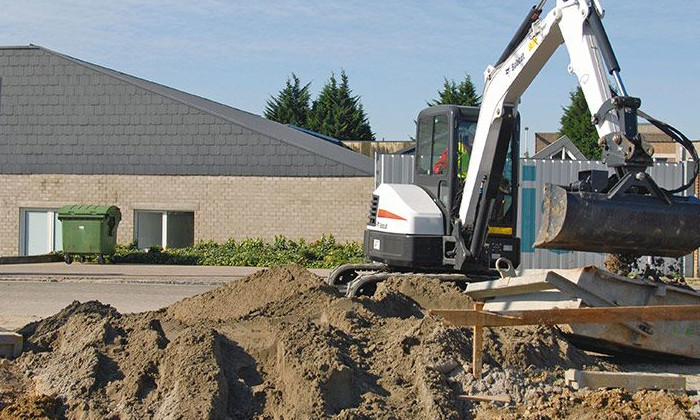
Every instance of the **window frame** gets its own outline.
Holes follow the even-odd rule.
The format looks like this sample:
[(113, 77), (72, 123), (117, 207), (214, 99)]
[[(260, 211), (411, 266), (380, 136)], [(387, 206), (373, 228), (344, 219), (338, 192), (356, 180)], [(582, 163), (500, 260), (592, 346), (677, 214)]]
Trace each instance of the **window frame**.
[[(194, 236), (196, 212), (192, 210), (169, 210), (147, 209), (133, 209), (133, 237), (136, 242), (139, 249), (147, 249), (151, 246), (157, 245), (162, 247), (163, 249), (172, 248), (168, 240), (168, 215), (174, 213), (188, 213), (192, 215), (192, 243), (189, 245), (194, 245)], [(153, 213), (161, 215), (160, 244), (155, 244), (144, 247), (140, 244), (138, 244), (139, 232), (141, 223), (139, 220), (139, 213)]]
[(62, 238), (62, 226), (61, 222), (58, 218), (59, 209), (55, 207), (49, 207), (45, 208), (41, 207), (28, 206), (19, 208), (19, 241), (18, 248), (20, 256), (41, 255), (43, 254), (28, 254), (29, 241), (27, 228), (28, 226), (27, 214), (33, 212), (42, 212), (46, 213), (46, 230), (48, 234), (46, 241), (47, 248), (49, 253), (53, 252), (62, 251), (63, 247)]

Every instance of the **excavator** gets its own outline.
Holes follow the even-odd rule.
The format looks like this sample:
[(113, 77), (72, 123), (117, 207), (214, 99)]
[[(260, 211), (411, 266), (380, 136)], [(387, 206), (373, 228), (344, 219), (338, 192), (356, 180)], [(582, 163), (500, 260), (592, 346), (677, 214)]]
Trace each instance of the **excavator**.
[[(485, 84), (480, 107), (443, 105), (427, 108), (418, 114), (413, 184), (380, 184), (373, 193), (368, 224), (364, 233), (364, 248), (369, 264), (350, 264), (339, 267), (329, 275), (328, 282), (351, 296), (368, 290), (389, 276), (422, 273), (442, 279), (474, 281), (496, 276), (514, 275), (520, 259), (520, 239), (516, 238), (519, 134), (520, 122), (518, 107), (522, 95), (560, 45), (565, 44), (570, 60), (568, 71), (575, 76), (584, 94), (598, 135), (604, 161), (610, 170), (581, 171), (577, 181), (565, 186), (547, 185), (544, 192), (543, 215), (535, 247), (554, 249), (676, 257), (688, 254), (700, 247), (700, 199), (678, 195), (693, 185), (698, 172), (698, 156), (691, 142), (680, 131), (641, 112), (641, 99), (629, 95), (620, 74), (621, 69), (602, 23), (604, 12), (599, 0), (558, 0), (551, 10), (543, 16), (544, 0), (530, 10), (496, 63), (484, 71)], [(653, 164), (653, 149), (637, 130), (638, 117), (644, 118), (682, 145), (696, 163), (694, 176), (684, 185), (672, 190), (661, 189), (646, 170)]]

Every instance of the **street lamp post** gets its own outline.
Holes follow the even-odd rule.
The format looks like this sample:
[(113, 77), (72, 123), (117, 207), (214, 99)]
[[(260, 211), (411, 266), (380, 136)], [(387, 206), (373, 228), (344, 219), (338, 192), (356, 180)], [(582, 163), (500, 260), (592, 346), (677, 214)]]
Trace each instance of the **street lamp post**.
[(529, 156), (529, 138), (528, 133), (529, 127), (525, 126), (524, 129), (526, 134), (525, 139), (525, 143), (526, 147), (525, 156), (527, 159)]

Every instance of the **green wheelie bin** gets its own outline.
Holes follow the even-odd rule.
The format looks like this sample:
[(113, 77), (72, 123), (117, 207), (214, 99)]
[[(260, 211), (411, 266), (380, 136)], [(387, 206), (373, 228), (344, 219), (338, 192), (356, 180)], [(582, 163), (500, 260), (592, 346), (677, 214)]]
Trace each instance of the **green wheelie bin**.
[(74, 256), (81, 256), (96, 255), (100, 264), (104, 264), (104, 257), (113, 255), (115, 251), (117, 231), (118, 225), (121, 219), (121, 213), (118, 207), (114, 206), (86, 205), (70, 205), (59, 208), (58, 218), (62, 223), (63, 250), (66, 264), (72, 263)]

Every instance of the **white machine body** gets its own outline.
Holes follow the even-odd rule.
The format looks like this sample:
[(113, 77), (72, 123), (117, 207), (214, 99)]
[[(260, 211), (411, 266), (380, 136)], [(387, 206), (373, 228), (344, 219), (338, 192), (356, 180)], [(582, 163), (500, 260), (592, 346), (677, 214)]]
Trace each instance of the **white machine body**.
[(444, 235), (444, 217), (439, 208), (427, 193), (418, 186), (410, 184), (381, 184), (374, 192), (375, 196), (379, 197), (375, 225), (368, 225), (366, 229), (400, 234), (423, 235)]

